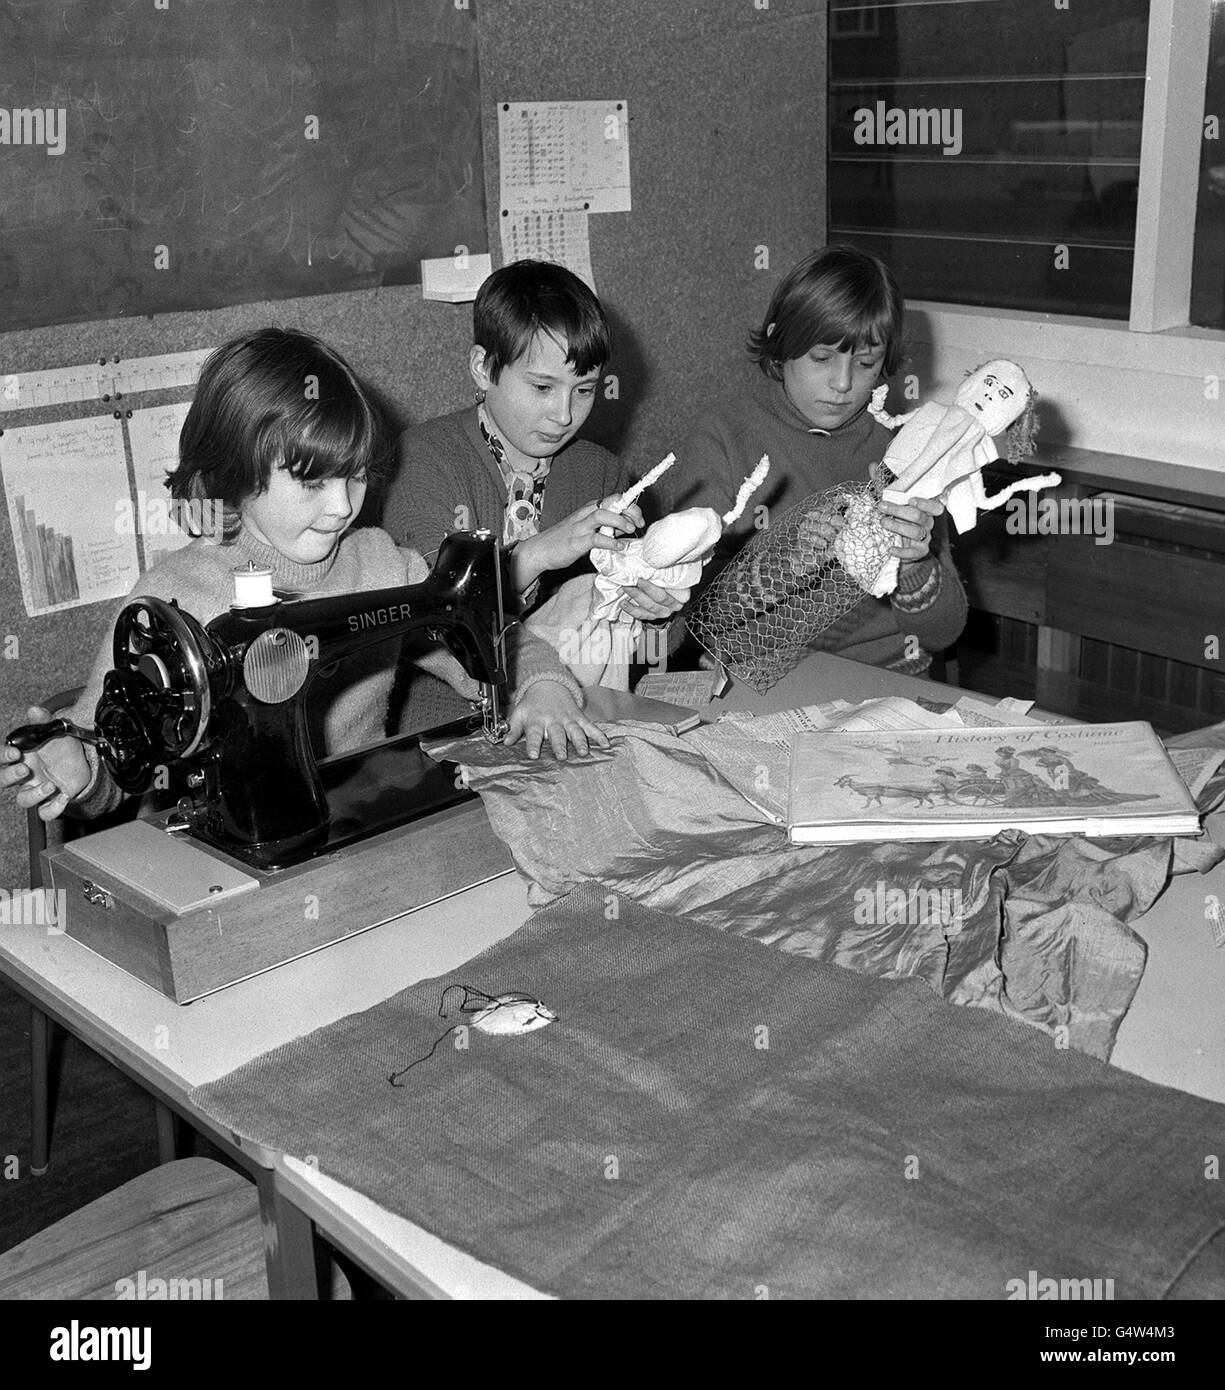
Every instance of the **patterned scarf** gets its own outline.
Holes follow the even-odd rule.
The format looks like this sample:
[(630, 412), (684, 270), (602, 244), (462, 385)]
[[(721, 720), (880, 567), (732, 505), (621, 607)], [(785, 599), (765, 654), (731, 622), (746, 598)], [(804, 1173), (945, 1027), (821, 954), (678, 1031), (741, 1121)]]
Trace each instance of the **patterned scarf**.
[(483, 403), (477, 413), (482, 436), (503, 477), (507, 487), (507, 502), (504, 515), (503, 544), (508, 546), (538, 533), (545, 486), (552, 459), (537, 460), (533, 473), (517, 469), (509, 461), (504, 444), (493, 429)]

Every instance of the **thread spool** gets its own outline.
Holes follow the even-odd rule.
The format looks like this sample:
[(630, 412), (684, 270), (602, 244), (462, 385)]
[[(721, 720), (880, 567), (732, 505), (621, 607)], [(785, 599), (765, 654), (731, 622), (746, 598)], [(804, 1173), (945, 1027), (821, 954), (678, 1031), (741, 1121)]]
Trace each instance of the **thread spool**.
[(246, 566), (234, 569), (234, 598), (232, 606), (236, 608), (257, 608), (271, 605), (276, 602), (273, 590), (271, 569), (259, 568), (249, 562)]

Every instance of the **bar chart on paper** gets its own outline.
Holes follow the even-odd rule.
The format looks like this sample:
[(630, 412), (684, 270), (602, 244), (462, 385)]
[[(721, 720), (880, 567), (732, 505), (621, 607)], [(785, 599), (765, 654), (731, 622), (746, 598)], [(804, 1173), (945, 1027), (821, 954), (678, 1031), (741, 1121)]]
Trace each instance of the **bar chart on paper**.
[(72, 603), (80, 599), (80, 590), (73, 554), (73, 542), (70, 534), (63, 534), (53, 525), (40, 521), (38, 514), (23, 495), (19, 494), (14, 498), (15, 531), (19, 548), (24, 552), (25, 568), (29, 576), (30, 600), (37, 609), (46, 609)]
[(140, 573), (133, 529), (118, 522), (131, 506), (121, 421), (106, 415), (5, 430), (0, 440), (0, 462), (24, 604), (30, 618), (128, 594)]

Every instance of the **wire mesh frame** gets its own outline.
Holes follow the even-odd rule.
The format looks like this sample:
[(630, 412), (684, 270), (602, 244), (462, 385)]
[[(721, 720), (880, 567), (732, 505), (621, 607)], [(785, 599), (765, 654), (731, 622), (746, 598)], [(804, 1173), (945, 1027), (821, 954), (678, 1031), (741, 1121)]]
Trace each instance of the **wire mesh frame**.
[(799, 664), (819, 637), (857, 606), (866, 596), (891, 555), (893, 539), (880, 523), (877, 504), (891, 478), (870, 483), (847, 483), (801, 501), (751, 538), (703, 593), (688, 618), (689, 632), (710, 655), (759, 693), (765, 693)]

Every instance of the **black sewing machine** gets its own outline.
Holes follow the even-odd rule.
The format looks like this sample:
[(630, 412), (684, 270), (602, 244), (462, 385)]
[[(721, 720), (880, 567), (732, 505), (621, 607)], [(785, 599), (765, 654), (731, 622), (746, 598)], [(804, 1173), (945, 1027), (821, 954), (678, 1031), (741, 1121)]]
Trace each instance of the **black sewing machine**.
[(503, 732), (501, 705), (506, 680), (501, 547), (488, 531), (453, 534), (444, 541), (429, 577), (421, 584), (335, 597), (286, 601), (268, 591), (204, 625), (175, 605), (148, 596), (135, 599), (121, 611), (114, 634), (114, 668), (106, 677), (92, 732), (62, 720), (13, 730), (8, 741), (25, 750), (68, 733), (94, 744), (118, 785), (129, 794), (147, 791), (159, 766), (183, 761), (191, 794), (164, 823), (168, 832), (188, 833), (259, 869), (284, 868), (464, 800), (472, 794), (457, 786), (453, 768), (425, 759), (414, 737), (317, 763), (309, 740), (306, 706), (317, 670), (376, 642), (419, 631), (445, 644), (484, 691), (471, 719), (448, 727), (449, 732), (481, 722), (491, 738)]

